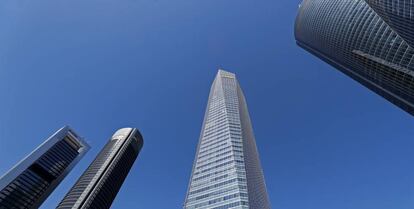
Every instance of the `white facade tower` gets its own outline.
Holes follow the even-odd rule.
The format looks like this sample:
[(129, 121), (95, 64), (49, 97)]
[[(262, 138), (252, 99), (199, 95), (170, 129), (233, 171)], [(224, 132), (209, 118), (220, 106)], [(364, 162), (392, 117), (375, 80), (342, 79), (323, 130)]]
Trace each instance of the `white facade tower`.
[(207, 108), (205, 115), (191, 177), (184, 206), (185, 209), (225, 209), (229, 208), (238, 209), (270, 209), (270, 204), (261, 167), (254, 136), (246, 103), (243, 93), (234, 74), (221, 70), (219, 70), (211, 88)]

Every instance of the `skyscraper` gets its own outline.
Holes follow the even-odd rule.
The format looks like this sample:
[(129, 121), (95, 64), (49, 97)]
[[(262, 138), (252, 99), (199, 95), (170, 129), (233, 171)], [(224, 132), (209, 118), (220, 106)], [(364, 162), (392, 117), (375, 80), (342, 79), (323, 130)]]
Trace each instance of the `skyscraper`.
[(106, 209), (110, 207), (117, 194), (129, 172), (143, 145), (143, 138), (137, 129), (133, 128), (125, 128), (117, 130), (95, 159), (64, 198), (57, 208), (62, 209), (89, 209)]
[(391, 27), (412, 47), (414, 47), (414, 0), (365, 0), (382, 18), (387, 24)]
[(214, 209), (224, 209), (228, 208), (241, 209), (270, 209), (270, 205), (266, 189), (265, 182), (257, 150), (247, 106), (243, 93), (236, 78), (235, 74), (219, 70), (211, 88), (208, 102), (197, 150), (196, 157), (194, 162), (190, 181), (184, 206), (185, 209), (203, 208)]
[(89, 147), (70, 127), (66, 126), (59, 130), (14, 167), (0, 179), (0, 208), (5, 209), (12, 208), (27, 209), (38, 208), (61, 182), (64, 178), (84, 155), (88, 151)]
[[(409, 39), (389, 25), (376, 11), (369, 6), (365, 0), (304, 0), (300, 6), (295, 27), (295, 36), (298, 45), (367, 87), (412, 115), (414, 115), (414, 49), (408, 43)], [(368, 1), (374, 6), (375, 1)], [(403, 18), (398, 21), (407, 21)], [(391, 22), (396, 21), (392, 18)]]

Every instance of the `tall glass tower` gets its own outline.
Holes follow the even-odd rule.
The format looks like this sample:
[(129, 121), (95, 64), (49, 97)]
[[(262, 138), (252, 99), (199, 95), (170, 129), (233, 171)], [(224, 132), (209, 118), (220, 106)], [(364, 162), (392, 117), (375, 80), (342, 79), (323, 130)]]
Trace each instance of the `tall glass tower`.
[(263, 174), (258, 154), (245, 98), (236, 78), (235, 74), (219, 70), (211, 88), (195, 160), (184, 206), (185, 209), (193, 209), (198, 208), (207, 209), (225, 209), (229, 208), (238, 209), (270, 209), (270, 204), (267, 193)]
[(34, 209), (39, 207), (61, 182), (83, 156), (89, 149), (89, 145), (69, 127), (65, 126), (59, 130), (49, 138), (36, 149), (14, 167), (0, 179), (0, 209), (16, 208), (23, 209)]
[(298, 45), (362, 84), (409, 113), (414, 116), (414, 46), (409, 43), (414, 42), (413, 33), (413, 13), (412, 0), (304, 0), (300, 6), (295, 27), (295, 37)]
[(124, 128), (118, 130), (104, 147), (93, 162), (83, 174), (61, 202), (57, 208), (58, 209), (108, 209), (111, 205), (127, 176), (141, 149), (143, 145), (143, 139), (139, 131), (135, 128)]

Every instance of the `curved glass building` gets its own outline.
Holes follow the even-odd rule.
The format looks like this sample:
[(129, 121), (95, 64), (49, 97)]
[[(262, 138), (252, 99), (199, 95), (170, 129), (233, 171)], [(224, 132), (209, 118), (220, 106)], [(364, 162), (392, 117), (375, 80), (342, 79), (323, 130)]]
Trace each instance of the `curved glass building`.
[(270, 204), (253, 132), (245, 98), (234, 73), (219, 70), (211, 88), (195, 160), (184, 206), (185, 209), (225, 209), (229, 208), (236, 209), (270, 209)]
[(385, 21), (406, 41), (410, 44), (411, 47), (414, 47), (414, 0), (365, 0), (382, 18)]
[(143, 138), (137, 129), (133, 128), (123, 128), (116, 132), (91, 164), (79, 179), (62, 201), (57, 208), (62, 209), (89, 209), (109, 209), (129, 172), (143, 145)]
[(295, 26), (295, 37), (298, 45), (328, 63), (409, 113), (414, 116), (414, 49), (373, 9), (363, 0), (304, 0), (300, 6)]

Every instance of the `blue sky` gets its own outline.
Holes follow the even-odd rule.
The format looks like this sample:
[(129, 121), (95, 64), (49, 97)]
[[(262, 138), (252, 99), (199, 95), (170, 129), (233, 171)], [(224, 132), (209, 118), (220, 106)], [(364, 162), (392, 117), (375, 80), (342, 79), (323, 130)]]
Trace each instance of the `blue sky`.
[(414, 139), (413, 118), (388, 102), (295, 45), (293, 34), (293, 25), (299, 2), (295, 0), (107, 0), (1, 0), (0, 8), (0, 174), (4, 173), (64, 124), (69, 124), (90, 143), (92, 149), (44, 204), (42, 208), (54, 208), (116, 129), (127, 126), (138, 127), (144, 135), (145, 145), (113, 205), (114, 209), (135, 208), (167, 209), (182, 208), (210, 86), (219, 67), (236, 73), (247, 98), (272, 207), (276, 209), (411, 209), (414, 204)]

